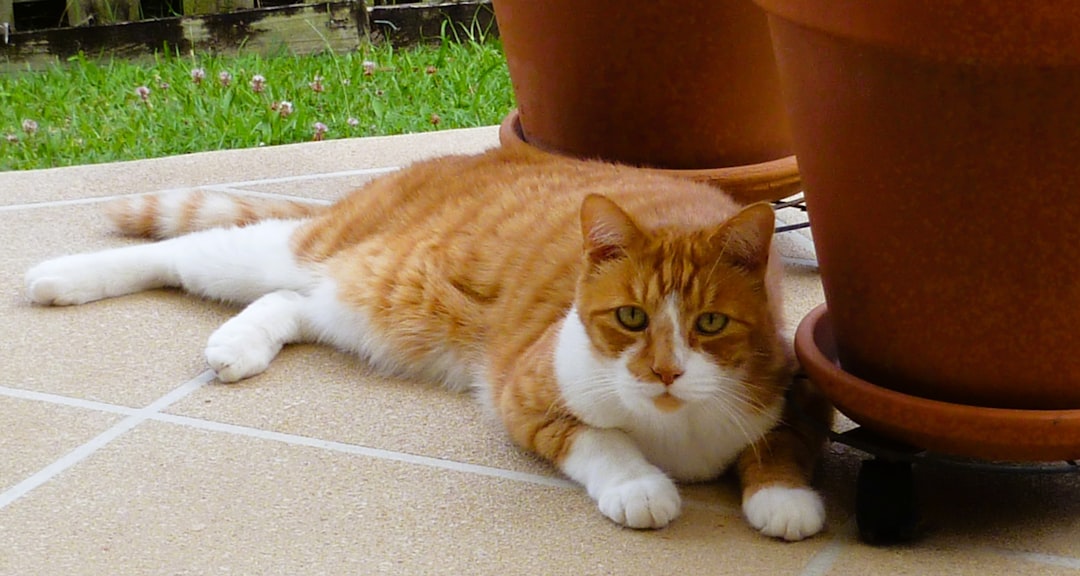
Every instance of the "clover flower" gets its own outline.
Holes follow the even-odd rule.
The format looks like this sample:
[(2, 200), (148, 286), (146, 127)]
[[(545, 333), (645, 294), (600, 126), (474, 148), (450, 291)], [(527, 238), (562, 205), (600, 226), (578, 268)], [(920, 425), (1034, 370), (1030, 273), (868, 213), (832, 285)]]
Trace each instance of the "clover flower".
[(196, 84), (201, 84), (206, 76), (206, 71), (202, 68), (195, 68), (190, 71), (192, 82)]
[(324, 140), (325, 135), (328, 130), (328, 128), (324, 123), (320, 122), (315, 122), (313, 125), (314, 134), (313, 141), (320, 141)]
[(313, 80), (313, 81), (308, 84), (311, 90), (317, 93), (324, 92), (323, 77), (319, 75), (316, 75)]
[(232, 80), (232, 76), (229, 72), (225, 71), (221, 71), (218, 75), (218, 80), (221, 85), (226, 87), (230, 85)]
[(24, 132), (29, 135), (32, 135), (38, 131), (39, 126), (37, 122), (31, 119), (24, 119), (21, 125)]
[(253, 92), (259, 93), (263, 92), (265, 88), (265, 77), (260, 74), (256, 74), (251, 78), (250, 85)]
[(354, 117), (349, 117), (346, 122), (349, 126), (354, 127), (358, 126), (360, 123), (358, 119)]
[(150, 89), (146, 86), (139, 86), (135, 89), (135, 93), (143, 102), (147, 102), (151, 93)]
[(277, 110), (281, 118), (287, 117), (293, 113), (293, 104), (289, 101), (282, 101), (279, 103), (277, 103)]

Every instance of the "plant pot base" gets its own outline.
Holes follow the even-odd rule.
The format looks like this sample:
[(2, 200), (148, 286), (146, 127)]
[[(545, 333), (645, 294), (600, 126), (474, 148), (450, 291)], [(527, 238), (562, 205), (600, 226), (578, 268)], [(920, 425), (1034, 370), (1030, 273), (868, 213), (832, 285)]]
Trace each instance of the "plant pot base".
[(886, 437), (937, 453), (996, 461), (1043, 462), (1080, 459), (1080, 410), (1026, 410), (980, 407), (937, 401), (906, 394), (870, 383), (844, 371), (838, 363), (832, 328), (825, 305), (820, 305), (808, 314), (799, 325), (795, 339), (795, 350), (800, 362), (812, 381), (824, 392), (840, 411), (857, 423)]
[[(706, 183), (716, 186), (726, 192), (738, 202), (745, 204), (761, 201), (773, 201), (785, 198), (797, 193), (803, 188), (795, 155), (757, 164), (712, 169), (684, 170), (647, 168), (643, 169)], [(502, 122), (499, 133), (500, 144), (505, 148), (521, 150), (529, 154), (556, 154), (537, 147), (525, 140), (517, 110), (513, 110)]]

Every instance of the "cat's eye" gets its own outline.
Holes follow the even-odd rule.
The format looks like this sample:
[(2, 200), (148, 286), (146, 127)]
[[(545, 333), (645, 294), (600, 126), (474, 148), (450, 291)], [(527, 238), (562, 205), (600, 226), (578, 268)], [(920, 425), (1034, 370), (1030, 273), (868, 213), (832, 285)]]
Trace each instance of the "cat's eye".
[(719, 333), (728, 325), (729, 317), (721, 313), (707, 312), (699, 315), (695, 323), (696, 329), (701, 333), (707, 335), (713, 335)]
[(621, 306), (615, 310), (616, 320), (625, 328), (631, 331), (640, 331), (645, 329), (648, 325), (648, 317), (644, 310), (635, 306)]

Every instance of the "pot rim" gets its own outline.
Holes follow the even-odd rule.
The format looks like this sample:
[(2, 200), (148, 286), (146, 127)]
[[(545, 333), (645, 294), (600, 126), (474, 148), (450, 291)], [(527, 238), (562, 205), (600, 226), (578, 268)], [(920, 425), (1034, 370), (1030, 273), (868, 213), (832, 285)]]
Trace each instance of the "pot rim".
[[(678, 170), (674, 169), (640, 168), (656, 173), (684, 178), (717, 186), (739, 203), (748, 204), (760, 201), (776, 201), (792, 196), (802, 190), (802, 181), (796, 157), (793, 155), (761, 163), (711, 169)], [(503, 120), (499, 129), (500, 146), (529, 154), (558, 155), (533, 145), (525, 140), (518, 110), (514, 108)]]
[(971, 63), (1054, 65), (1080, 65), (1080, 3), (1073, 0), (754, 0), (769, 16), (845, 38), (938, 59)]
[(1074, 460), (1080, 457), (1080, 410), (1034, 410), (991, 408), (950, 403), (913, 396), (872, 384), (843, 370), (837, 360), (831, 325), (825, 304), (821, 304), (804, 317), (796, 331), (795, 346), (797, 357), (810, 378), (842, 412), (856, 422), (890, 438), (924, 449), (955, 456), (1024, 462)]

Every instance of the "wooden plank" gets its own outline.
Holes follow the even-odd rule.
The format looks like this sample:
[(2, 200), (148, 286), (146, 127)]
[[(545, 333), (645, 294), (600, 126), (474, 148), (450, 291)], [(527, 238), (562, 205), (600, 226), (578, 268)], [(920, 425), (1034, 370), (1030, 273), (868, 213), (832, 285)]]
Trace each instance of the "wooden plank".
[(104, 25), (136, 21), (141, 18), (139, 0), (67, 0), (67, 9), (69, 26)]
[(376, 5), (370, 9), (371, 39), (375, 42), (388, 42), (394, 45), (406, 45), (427, 42), (436, 42), (440, 40), (446, 21), (452, 22), (458, 33), (468, 30), (476, 30), (497, 35), (497, 28), (490, 0), (471, 0), (433, 4), (393, 5)]
[(306, 4), (217, 15), (216, 17), (184, 18), (182, 24), (187, 38), (196, 52), (209, 51), (221, 52), (243, 46), (246, 51), (268, 54), (285, 47), (299, 54), (327, 51), (341, 52), (355, 50), (367, 25), (367, 13), (360, 1), (328, 4)]
[(217, 14), (228, 13), (243, 10), (251, 10), (255, 8), (255, 0), (184, 0), (183, 4), (184, 6), (183, 10), (185, 15), (211, 14)]
[(184, 53), (193, 50), (197, 52), (236, 53), (241, 47), (246, 52), (269, 54), (286, 47), (299, 54), (330, 50), (342, 52), (356, 50), (367, 31), (367, 12), (361, 1), (346, 1), (320, 4), (304, 4), (223, 14), (158, 19), (114, 25), (42, 30), (12, 34), (10, 44), (0, 46), (0, 72), (31, 68), (40, 69), (82, 52), (89, 55), (103, 55), (122, 58), (138, 58), (150, 56), (164, 47)]
[[(0, 44), (4, 41), (3, 36), (5, 32), (9, 33), (13, 31), (14, 17), (13, 0), (0, 0)], [(6, 24), (7, 28), (3, 28)]]

